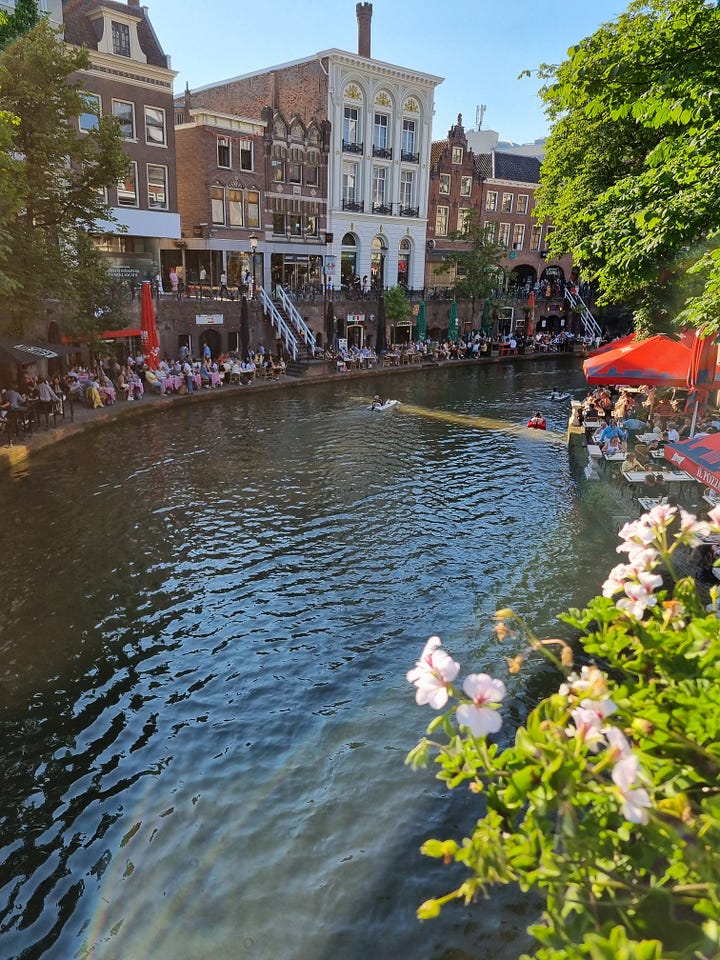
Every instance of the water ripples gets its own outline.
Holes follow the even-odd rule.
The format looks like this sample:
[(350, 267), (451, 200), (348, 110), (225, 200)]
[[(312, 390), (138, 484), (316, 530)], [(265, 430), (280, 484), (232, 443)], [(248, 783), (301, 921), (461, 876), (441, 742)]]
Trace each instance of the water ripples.
[[(561, 434), (532, 438), (517, 427), (559, 378), (581, 385), (576, 369), (561, 361), (518, 368), (457, 369), (391, 381), (410, 413), (370, 414), (356, 382), (189, 407), (68, 442), (7, 487), (5, 553), (14, 557), (0, 590), (8, 626), (0, 641), (0, 728), (5, 775), (0, 794), (0, 952), (2, 957), (125, 960), (243, 957), (361, 958), (371, 948), (379, 960), (401, 953), (428, 960), (447, 948), (469, 958), (485, 936), (504, 931), (508, 944), (496, 956), (515, 956), (532, 906), (509, 892), (494, 897), (490, 911), (456, 909), (422, 932), (413, 916), (418, 902), (447, 885), (447, 878), (419, 858), (418, 845), (433, 832), (457, 832), (473, 813), (466, 797), (447, 800), (431, 775), (408, 772), (402, 761), (429, 719), (414, 703), (404, 677), (429, 633), (439, 631), (457, 658), (498, 672), (502, 664), (487, 621), (494, 609), (514, 599), (533, 623), (548, 626), (558, 610), (587, 595), (589, 577), (578, 537), (584, 535)], [(531, 685), (515, 689), (510, 712), (518, 717), (536, 694)], [(25, 525), (23, 503), (33, 503), (33, 524)], [(476, 418), (498, 421), (491, 430)]]

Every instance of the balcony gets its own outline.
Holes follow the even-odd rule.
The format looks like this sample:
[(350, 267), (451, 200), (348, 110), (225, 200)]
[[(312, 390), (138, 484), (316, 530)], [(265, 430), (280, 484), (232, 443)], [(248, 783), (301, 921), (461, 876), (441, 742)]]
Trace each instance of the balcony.
[(357, 212), (364, 212), (364, 205), (360, 202), (356, 201), (353, 199), (342, 199), (342, 208), (344, 211)]
[(372, 213), (381, 215), (388, 216), (392, 214), (392, 206), (382, 203), (375, 203), (375, 201), (372, 205)]
[(401, 153), (401, 160), (404, 162), (415, 163), (415, 164), (419, 163), (419, 153), (413, 153), (408, 151), (402, 150)]
[(393, 150), (390, 148), (378, 146), (373, 145), (372, 152), (373, 157), (383, 159), (392, 160)]
[(342, 151), (355, 154), (363, 154), (363, 142), (357, 142), (342, 140)]
[(419, 208), (415, 207), (403, 206), (401, 205), (399, 209), (399, 216), (406, 217), (412, 217), (417, 218), (419, 215)]

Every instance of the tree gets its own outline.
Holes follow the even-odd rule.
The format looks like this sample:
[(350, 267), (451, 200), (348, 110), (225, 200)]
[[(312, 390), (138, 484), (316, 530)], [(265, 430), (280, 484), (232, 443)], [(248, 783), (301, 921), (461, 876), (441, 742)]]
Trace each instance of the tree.
[(408, 319), (411, 314), (411, 306), (404, 289), (402, 286), (397, 285), (388, 289), (384, 294), (385, 310), (387, 319), (391, 325), (395, 325)]
[(456, 299), (470, 300), (473, 321), (480, 301), (487, 299), (499, 283), (499, 263), (506, 253), (505, 248), (495, 243), (489, 238), (487, 230), (482, 224), (480, 211), (472, 208), (466, 217), (463, 230), (455, 231), (449, 234), (449, 239), (465, 245), (445, 255), (444, 265), (448, 268), (453, 267), (455, 272), (454, 292)]
[[(0, 161), (13, 161), (18, 215), (1, 225), (7, 239), (0, 251), (0, 284), (14, 293), (5, 306), (11, 328), (18, 333), (29, 326), (42, 301), (51, 296), (66, 306), (68, 319), (76, 318), (81, 301), (78, 294), (96, 281), (97, 305), (101, 305), (107, 294), (107, 276), (99, 269), (103, 258), (98, 248), (88, 242), (88, 235), (97, 231), (97, 222), (112, 220), (104, 189), (118, 182), (129, 167), (116, 119), (98, 116), (96, 108), (83, 94), (73, 75), (89, 66), (88, 52), (77, 48), (67, 50), (44, 18), (25, 36), (21, 37), (0, 56), (0, 109), (18, 119), (10, 128), (9, 148)], [(87, 124), (87, 132), (77, 133), (80, 114), (97, 119)]]
[(0, 11), (0, 52), (17, 39), (25, 34), (40, 21), (41, 15), (38, 9), (37, 0), (16, 0), (15, 8), (12, 14), (6, 14)]
[(541, 171), (536, 218), (551, 220), (556, 227), (548, 241), (552, 253), (571, 252), (575, 263), (602, 288), (600, 303), (624, 301), (634, 308), (638, 328), (660, 330), (676, 324), (720, 330), (720, 256), (716, 250), (720, 219), (720, 102), (717, 79), (720, 68), (720, 9), (704, 0), (635, 0), (625, 13), (570, 50), (568, 59), (558, 67), (541, 67), (541, 73), (549, 82), (541, 92), (553, 125)]

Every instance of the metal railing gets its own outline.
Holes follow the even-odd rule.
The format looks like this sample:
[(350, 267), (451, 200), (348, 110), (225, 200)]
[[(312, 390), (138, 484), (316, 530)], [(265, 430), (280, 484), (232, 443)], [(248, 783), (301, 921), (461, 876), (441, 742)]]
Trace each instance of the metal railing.
[(600, 326), (579, 294), (572, 289), (566, 286), (564, 292), (564, 296), (573, 310), (579, 314), (582, 320), (585, 335), (594, 339), (601, 336), (602, 332)]
[(362, 202), (359, 202), (352, 199), (342, 199), (342, 209), (346, 211), (357, 212), (364, 212), (364, 206)]
[(418, 163), (419, 161), (419, 153), (413, 153), (408, 151), (402, 150), (401, 153), (401, 159), (403, 162)]
[(279, 338), (283, 343), (286, 349), (291, 356), (293, 360), (297, 360), (298, 350), (297, 340), (293, 332), (288, 325), (285, 319), (279, 311), (271, 298), (263, 287), (260, 287), (256, 294), (259, 298), (266, 316), (268, 317)]
[(358, 142), (342, 140), (342, 151), (357, 154), (363, 154), (363, 142)]
[(378, 158), (391, 160), (393, 153), (392, 148), (390, 148), (373, 145), (372, 152), (373, 157)]
[(316, 348), (316, 340), (314, 335), (303, 318), (298, 311), (288, 293), (281, 286), (277, 291), (279, 301), (293, 325), (296, 331), (303, 339), (308, 349), (314, 356)]

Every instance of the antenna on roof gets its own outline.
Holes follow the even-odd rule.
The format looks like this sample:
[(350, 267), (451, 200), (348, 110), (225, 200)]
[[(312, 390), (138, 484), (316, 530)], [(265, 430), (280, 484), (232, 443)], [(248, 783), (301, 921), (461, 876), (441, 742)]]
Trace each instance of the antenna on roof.
[(486, 105), (478, 105), (476, 108), (476, 128), (479, 132), (481, 129), (485, 111), (487, 110)]

